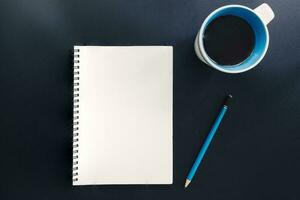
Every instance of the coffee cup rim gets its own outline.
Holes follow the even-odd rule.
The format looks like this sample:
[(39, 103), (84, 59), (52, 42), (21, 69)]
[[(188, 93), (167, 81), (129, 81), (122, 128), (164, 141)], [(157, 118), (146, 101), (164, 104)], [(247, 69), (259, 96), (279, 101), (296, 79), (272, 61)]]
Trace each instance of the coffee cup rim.
[[(201, 26), (198, 36), (198, 44), (200, 49), (201, 55), (202, 53), (203, 58), (209, 65), (218, 70), (227, 73), (239, 73), (247, 71), (255, 67), (264, 57), (267, 51), (269, 44), (269, 34), (267, 26), (264, 24), (262, 20), (252, 9), (245, 6), (236, 4), (231, 4), (233, 5), (228, 5), (218, 8), (209, 14), (205, 19)], [(243, 69), (230, 70), (223, 67), (214, 62), (208, 55), (205, 50), (202, 38), (207, 24), (208, 22), (211, 18), (213, 16), (220, 11), (224, 9), (231, 8), (235, 8), (233, 7), (245, 9), (249, 11), (253, 14), (256, 15), (261, 22), (265, 31), (266, 35), (265, 48), (263, 52), (259, 57), (253, 64), (248, 66)], [(236, 67), (233, 64), (232, 68)]]

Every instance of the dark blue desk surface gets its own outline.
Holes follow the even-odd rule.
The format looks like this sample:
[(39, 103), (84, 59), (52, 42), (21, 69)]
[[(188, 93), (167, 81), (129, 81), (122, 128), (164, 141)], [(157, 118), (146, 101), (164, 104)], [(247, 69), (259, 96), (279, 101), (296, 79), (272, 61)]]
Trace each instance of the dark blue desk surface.
[[(300, 172), (300, 33), (300, 2), (295, 0), (270, 0), (266, 1), (273, 7), (276, 17), (269, 26), (270, 34), (270, 43), (269, 50), (265, 58), (257, 68), (243, 74), (231, 75), (221, 73), (207, 67), (196, 58), (193, 49), (193, 44), (196, 33), (205, 17), (213, 10), (223, 5), (232, 3), (243, 4), (252, 8), (260, 5), (264, 1), (216, 1), (190, 0), (186, 1), (164, 0), (89, 0), (85, 1), (37, 0), (1, 0), (0, 5), (0, 53), (1, 57), (0, 78), (1, 97), (0, 138), (1, 175), (0, 200), (29, 199), (91, 199), (214, 199), (291, 199), (295, 200), (300, 198), (299, 186)], [(71, 187), (71, 160), (72, 72), (68, 51), (75, 44), (106, 45), (174, 45), (174, 184), (167, 186), (101, 186)], [(229, 91), (235, 96), (235, 101), (225, 118), (193, 182), (187, 190), (183, 189), (185, 177), (217, 113), (224, 96)]]

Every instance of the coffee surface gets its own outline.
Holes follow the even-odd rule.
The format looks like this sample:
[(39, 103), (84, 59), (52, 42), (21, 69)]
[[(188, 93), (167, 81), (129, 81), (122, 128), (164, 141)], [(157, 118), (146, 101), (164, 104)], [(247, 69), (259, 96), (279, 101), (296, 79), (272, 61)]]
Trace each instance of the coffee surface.
[(227, 15), (218, 17), (209, 23), (204, 33), (203, 41), (205, 50), (209, 57), (213, 60), (220, 65), (234, 65), (242, 63), (246, 59), (250, 56), (254, 48), (255, 44), (255, 34), (248, 22), (241, 18), (231, 15)]

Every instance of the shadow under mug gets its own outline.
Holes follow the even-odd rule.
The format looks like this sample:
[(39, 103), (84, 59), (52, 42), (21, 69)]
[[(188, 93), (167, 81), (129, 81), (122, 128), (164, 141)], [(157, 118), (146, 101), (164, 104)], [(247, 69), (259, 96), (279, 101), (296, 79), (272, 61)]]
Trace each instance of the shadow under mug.
[[(274, 18), (274, 14), (272, 10), (268, 4), (264, 3), (258, 7), (253, 10), (245, 6), (239, 5), (229, 5), (221, 7), (214, 11), (206, 18), (201, 27), (196, 37), (194, 45), (195, 51), (197, 55), (203, 62), (212, 67), (220, 71), (227, 73), (239, 73), (247, 71), (255, 67), (263, 58), (268, 48), (269, 42), (269, 33), (267, 28), (267, 24)], [(203, 36), (206, 28), (210, 22), (218, 17), (226, 15), (233, 15), (242, 18), (247, 21), (252, 28), (254, 32), (255, 36), (255, 46), (250, 56), (241, 63), (236, 65), (220, 65), (213, 61), (207, 54), (204, 47), (203, 40)]]

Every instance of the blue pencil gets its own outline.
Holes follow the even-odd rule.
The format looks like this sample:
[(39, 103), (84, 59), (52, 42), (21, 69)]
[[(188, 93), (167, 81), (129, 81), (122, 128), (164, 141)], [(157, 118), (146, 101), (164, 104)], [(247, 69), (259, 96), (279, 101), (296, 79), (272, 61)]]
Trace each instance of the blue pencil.
[(220, 112), (211, 129), (200, 151), (186, 179), (185, 185), (185, 189), (189, 185), (193, 178), (209, 146), (219, 126), (228, 108), (228, 106), (229, 102), (232, 97), (232, 95), (228, 95), (225, 100)]

